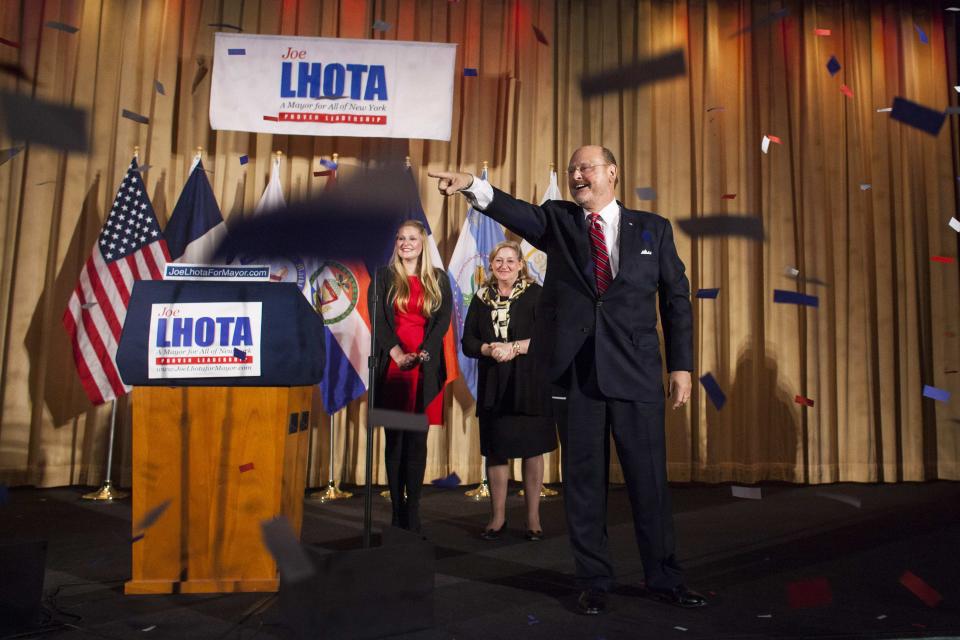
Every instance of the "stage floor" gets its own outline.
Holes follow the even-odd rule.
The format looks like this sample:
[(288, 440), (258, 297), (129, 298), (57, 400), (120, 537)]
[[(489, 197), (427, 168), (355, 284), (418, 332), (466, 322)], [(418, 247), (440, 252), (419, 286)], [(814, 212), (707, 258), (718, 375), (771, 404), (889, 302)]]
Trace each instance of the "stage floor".
[[(423, 509), (425, 534), (436, 545), (435, 628), (391, 637), (424, 639), (565, 638), (601, 639), (636, 638), (868, 638), (960, 637), (960, 483), (935, 482), (892, 485), (762, 486), (763, 500), (733, 499), (730, 486), (672, 486), (679, 555), (690, 587), (710, 596), (709, 608), (684, 611), (645, 599), (637, 586), (643, 575), (635, 546), (627, 496), (623, 487), (610, 487), (608, 531), (621, 586), (611, 596), (607, 615), (588, 618), (574, 612), (576, 597), (561, 498), (546, 499), (541, 509), (546, 540), (525, 541), (522, 499), (513, 485), (508, 502), (508, 533), (495, 543), (477, 537), (486, 519), (488, 504), (465, 498), (463, 489), (424, 488)], [(0, 506), (0, 541), (40, 537), (49, 541), (44, 600), (49, 620), (43, 630), (22, 637), (65, 638), (287, 638), (276, 596), (261, 594), (202, 596), (123, 596), (122, 584), (130, 575), (130, 503), (95, 504), (79, 500), (82, 489), (65, 489), (12, 489), (8, 505)], [(306, 501), (303, 542), (334, 551), (359, 548), (363, 509), (362, 495), (328, 504)], [(931, 608), (899, 582), (908, 570), (941, 593), (943, 601)], [(389, 502), (375, 495), (375, 529), (388, 519)], [(859, 500), (859, 508), (836, 497)]]

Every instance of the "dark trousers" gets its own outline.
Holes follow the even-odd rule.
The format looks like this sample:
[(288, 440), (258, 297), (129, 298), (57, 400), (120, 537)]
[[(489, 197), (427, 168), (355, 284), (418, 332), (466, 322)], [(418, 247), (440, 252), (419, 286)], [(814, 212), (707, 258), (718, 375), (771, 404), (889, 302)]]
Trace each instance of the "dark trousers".
[[(592, 341), (588, 342), (553, 394), (561, 445), (567, 525), (579, 587), (608, 591), (613, 587), (614, 573), (609, 553), (606, 520), (611, 432), (615, 442), (630, 500), (637, 543), (644, 569), (646, 586), (656, 588), (672, 588), (682, 583), (682, 573), (676, 560), (672, 511), (667, 483), (664, 422), (665, 400), (649, 403), (608, 399), (597, 388)], [(558, 400), (556, 396), (566, 396), (566, 400)]]
[(420, 499), (425, 471), (427, 446), (427, 432), (417, 432), (386, 429), (385, 434), (385, 464), (392, 506), (392, 525), (418, 532), (422, 531), (419, 512)]

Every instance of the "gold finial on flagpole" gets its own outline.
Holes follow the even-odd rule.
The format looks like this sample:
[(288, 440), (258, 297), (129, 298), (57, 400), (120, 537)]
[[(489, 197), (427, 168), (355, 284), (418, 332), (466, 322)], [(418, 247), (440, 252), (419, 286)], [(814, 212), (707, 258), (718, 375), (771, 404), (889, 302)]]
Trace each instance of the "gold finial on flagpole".
[(283, 156), (283, 152), (282, 150), (278, 150), (274, 152), (276, 157), (280, 157)]
[(139, 153), (140, 149), (139, 145), (135, 145), (133, 151), (134, 158), (138, 160), (139, 162)]
[(483, 172), (487, 172), (488, 170), (488, 161), (484, 160), (483, 162), (482, 160), (482, 168)]
[(338, 157), (339, 157), (338, 153), (333, 153), (332, 156), (332, 162), (335, 164), (339, 163), (338, 162)]
[(555, 170), (555, 163), (551, 161), (549, 164), (549, 168), (550, 172), (554, 172)]

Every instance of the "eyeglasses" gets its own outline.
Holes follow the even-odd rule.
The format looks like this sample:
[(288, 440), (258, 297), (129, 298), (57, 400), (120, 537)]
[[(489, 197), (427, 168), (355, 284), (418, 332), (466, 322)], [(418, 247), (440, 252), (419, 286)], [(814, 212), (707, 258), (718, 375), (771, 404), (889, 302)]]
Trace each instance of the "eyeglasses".
[(592, 173), (595, 168), (603, 166), (606, 166), (610, 163), (599, 163), (595, 164), (582, 164), (574, 166), (569, 166), (567, 169), (567, 174), (572, 175), (578, 171), (583, 175), (588, 175), (586, 174)]

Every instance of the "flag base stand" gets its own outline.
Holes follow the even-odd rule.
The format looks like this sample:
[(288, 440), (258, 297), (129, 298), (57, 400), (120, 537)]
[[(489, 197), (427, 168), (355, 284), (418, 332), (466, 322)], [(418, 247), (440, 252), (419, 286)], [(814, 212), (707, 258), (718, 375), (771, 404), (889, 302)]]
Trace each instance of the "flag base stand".
[(324, 503), (336, 500), (351, 498), (353, 493), (339, 489), (334, 482), (327, 485), (325, 489), (312, 493), (305, 498), (308, 500)]
[(464, 495), (476, 501), (488, 500), (490, 497), (489, 489), (487, 480), (485, 478), (475, 489), (466, 491)]
[(106, 480), (98, 490), (81, 495), (81, 499), (95, 501), (109, 501), (120, 500), (128, 497), (130, 492), (121, 491), (113, 488), (110, 481)]
[[(540, 498), (553, 497), (559, 495), (559, 492), (555, 490), (549, 488), (542, 484), (540, 492)], [(525, 495), (524, 489), (520, 489), (518, 493), (519, 497)]]

